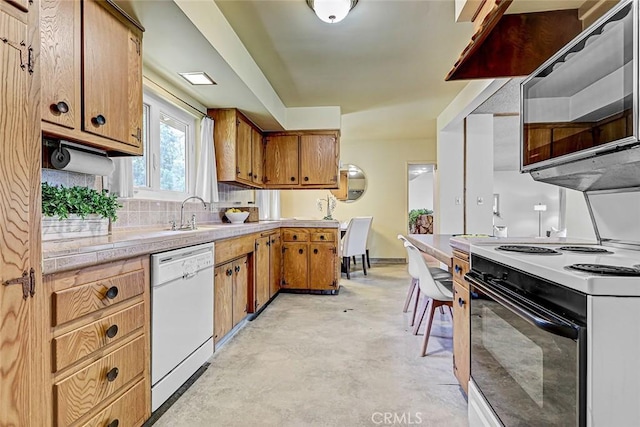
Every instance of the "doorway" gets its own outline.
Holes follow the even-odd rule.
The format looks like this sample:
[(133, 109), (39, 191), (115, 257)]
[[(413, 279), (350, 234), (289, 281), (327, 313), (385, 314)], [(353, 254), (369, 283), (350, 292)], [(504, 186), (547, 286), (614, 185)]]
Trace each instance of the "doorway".
[(407, 230), (409, 234), (433, 234), (433, 218), (434, 196), (434, 164), (430, 163), (413, 163), (408, 165), (408, 199), (408, 219)]

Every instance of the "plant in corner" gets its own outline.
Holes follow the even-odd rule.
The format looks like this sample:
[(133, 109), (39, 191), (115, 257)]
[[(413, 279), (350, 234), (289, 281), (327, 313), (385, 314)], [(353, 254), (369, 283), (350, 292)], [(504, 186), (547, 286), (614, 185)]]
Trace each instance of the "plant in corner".
[(413, 233), (416, 227), (417, 223), (419, 217), (423, 215), (432, 215), (434, 211), (427, 209), (412, 209), (409, 213), (409, 217), (408, 221), (409, 225), (409, 230)]
[(117, 209), (123, 206), (118, 201), (116, 195), (110, 193), (106, 190), (98, 191), (90, 188), (79, 186), (69, 187), (59, 186), (52, 186), (46, 183), (42, 183), (42, 212), (45, 217), (59, 217), (59, 219), (68, 219), (70, 214), (75, 214), (84, 220), (89, 214), (94, 214), (98, 215), (102, 218), (107, 218), (115, 222), (117, 219)]
[(42, 203), (43, 223), (42, 228), (44, 240), (72, 237), (95, 236), (108, 234), (109, 221), (117, 221), (117, 209), (123, 206), (118, 201), (116, 195), (110, 194), (106, 189), (100, 192), (90, 188), (78, 186), (73, 187), (53, 186), (43, 182), (42, 187)]

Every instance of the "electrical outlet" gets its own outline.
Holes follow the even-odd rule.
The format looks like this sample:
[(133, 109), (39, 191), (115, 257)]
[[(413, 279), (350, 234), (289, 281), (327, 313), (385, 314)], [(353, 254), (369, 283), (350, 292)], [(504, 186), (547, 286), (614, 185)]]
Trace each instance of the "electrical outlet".
[(461, 197), (456, 197), (455, 200), (455, 205), (461, 205)]
[(484, 204), (484, 200), (483, 197), (477, 197), (477, 205), (482, 205)]

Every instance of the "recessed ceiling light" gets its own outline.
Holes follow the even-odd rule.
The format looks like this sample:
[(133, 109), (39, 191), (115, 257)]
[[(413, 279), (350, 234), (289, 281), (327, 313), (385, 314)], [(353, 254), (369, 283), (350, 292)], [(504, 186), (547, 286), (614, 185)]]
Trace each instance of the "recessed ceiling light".
[(193, 85), (216, 85), (216, 82), (211, 79), (206, 73), (202, 72), (189, 72), (187, 73), (179, 73), (180, 75)]

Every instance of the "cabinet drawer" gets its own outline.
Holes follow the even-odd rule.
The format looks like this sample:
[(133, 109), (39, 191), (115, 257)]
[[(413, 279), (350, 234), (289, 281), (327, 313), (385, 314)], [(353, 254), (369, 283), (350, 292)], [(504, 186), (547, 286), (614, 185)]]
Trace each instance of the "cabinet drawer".
[(335, 232), (329, 231), (323, 231), (321, 232), (314, 232), (310, 234), (311, 240), (313, 242), (334, 242), (335, 240)]
[(462, 259), (456, 256), (454, 256), (453, 260), (452, 273), (454, 280), (459, 283), (466, 286), (466, 283), (464, 278), (465, 274), (469, 271), (469, 262)]
[(304, 229), (284, 229), (282, 233), (283, 240), (287, 242), (305, 242), (309, 241), (309, 232)]
[(145, 402), (145, 381), (140, 381), (110, 405), (85, 424), (84, 427), (108, 427), (112, 425), (120, 427), (132, 427), (142, 425), (147, 415), (147, 410)]
[(54, 292), (52, 296), (53, 308), (53, 326), (59, 325), (141, 294), (145, 291), (145, 275), (143, 270), (139, 270), (121, 275), (60, 291)]
[(142, 327), (144, 323), (144, 304), (140, 303), (127, 309), (53, 339), (54, 370), (57, 371), (129, 334), (135, 330)]
[(69, 425), (91, 410), (97, 404), (107, 398), (144, 371), (145, 359), (145, 337), (139, 337), (121, 348), (109, 354), (68, 378), (53, 386), (56, 405), (56, 417), (58, 425)]

